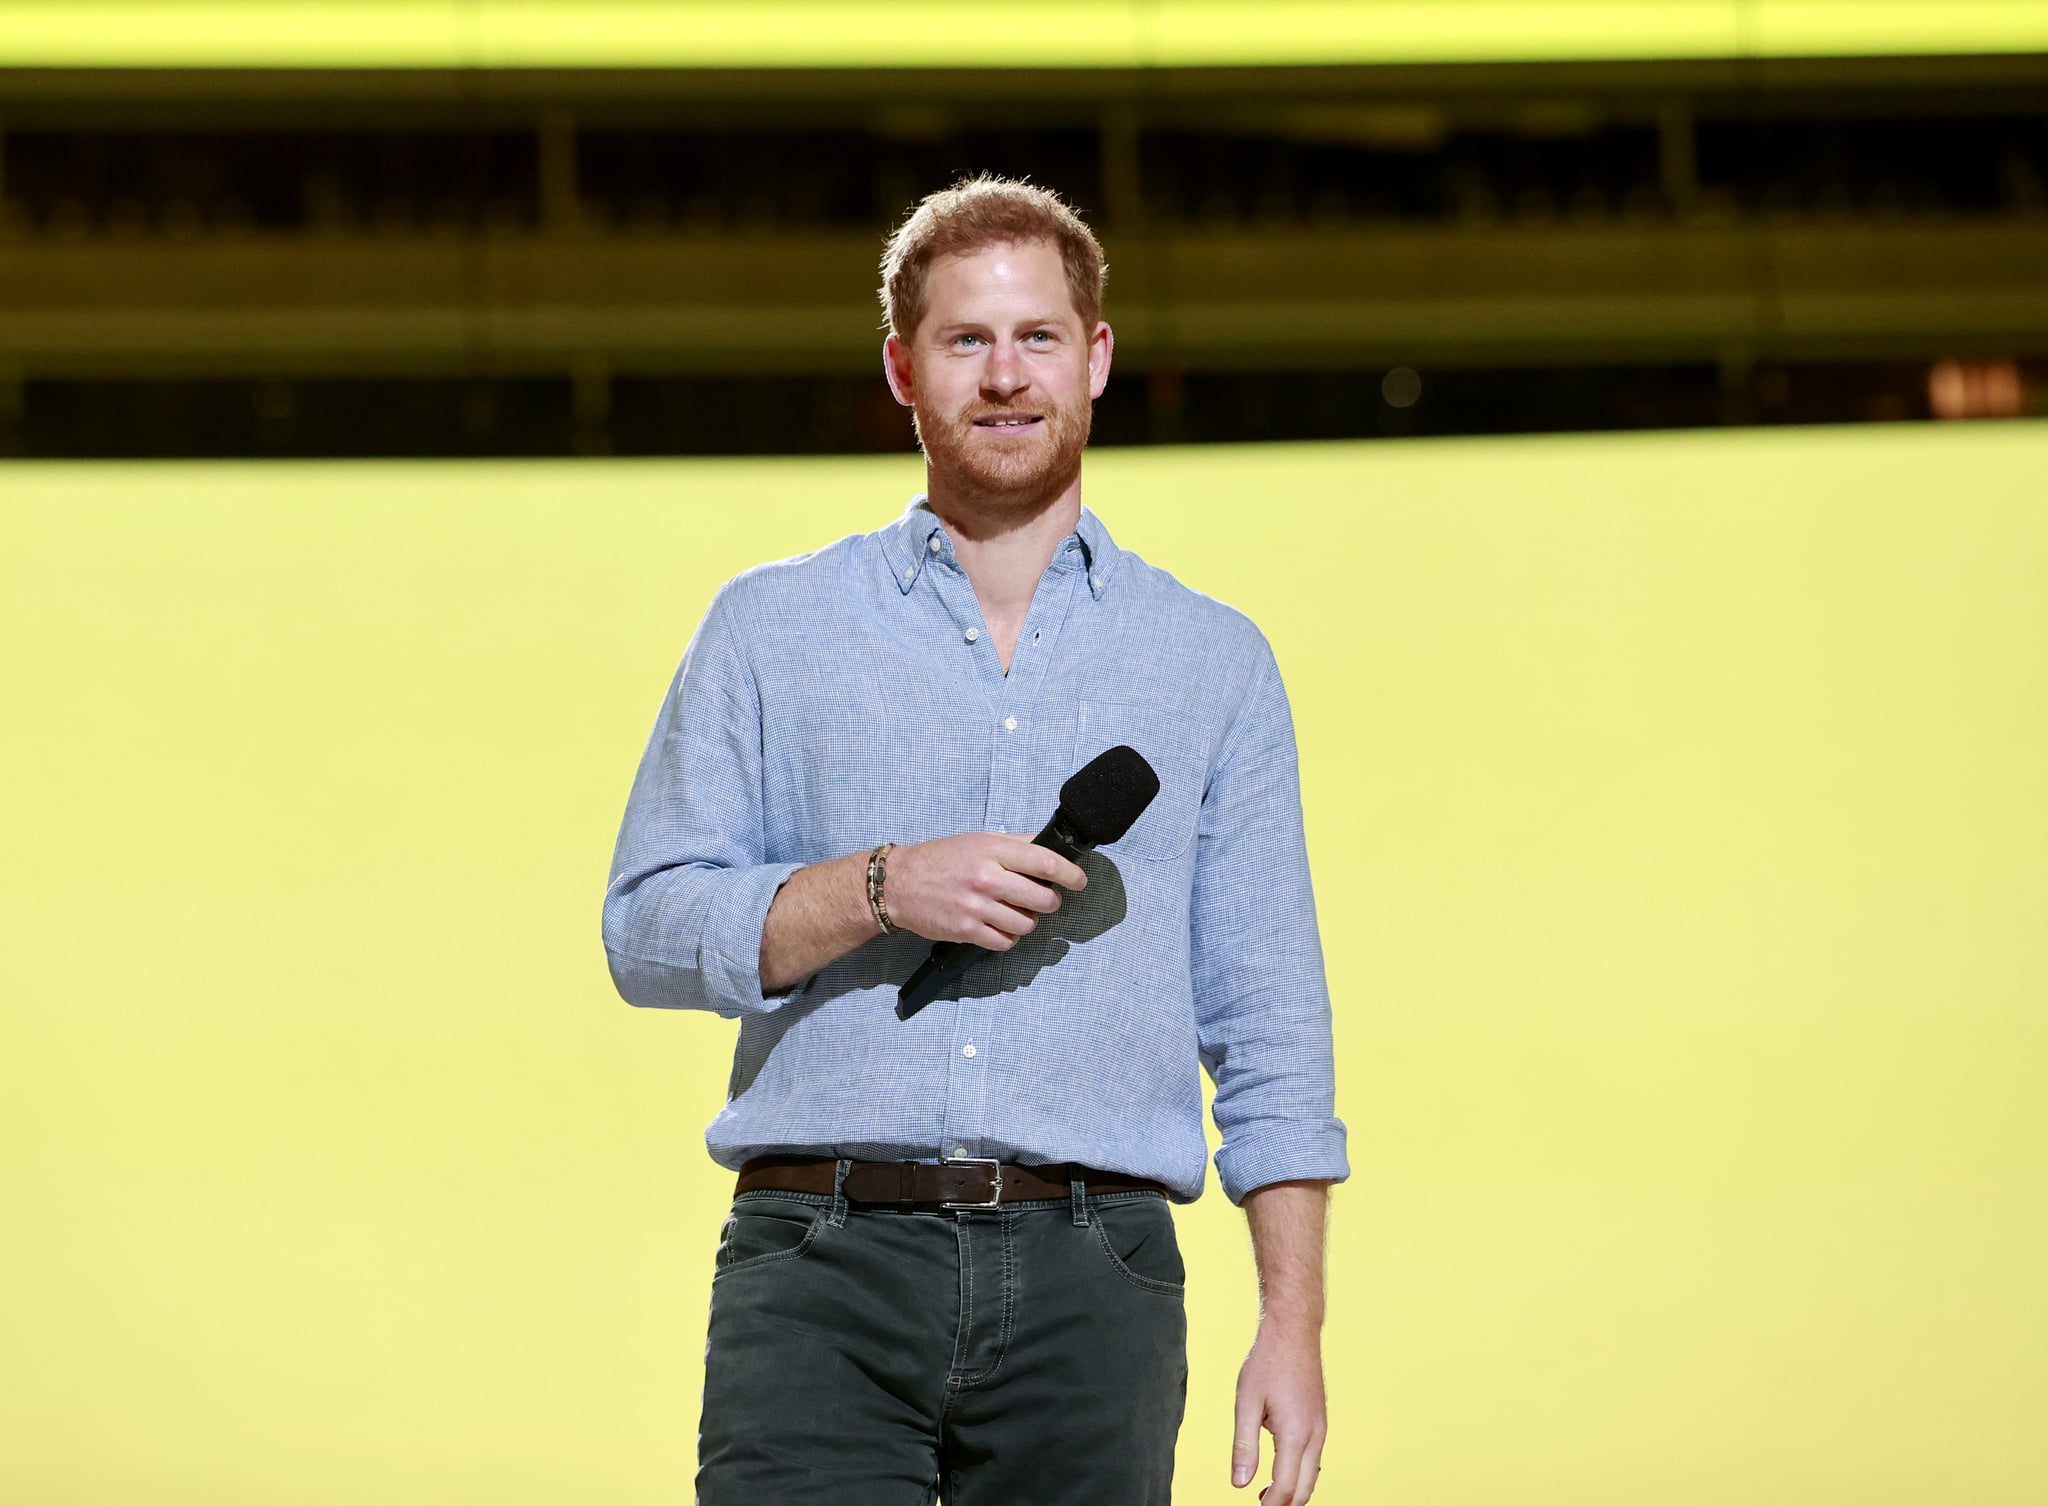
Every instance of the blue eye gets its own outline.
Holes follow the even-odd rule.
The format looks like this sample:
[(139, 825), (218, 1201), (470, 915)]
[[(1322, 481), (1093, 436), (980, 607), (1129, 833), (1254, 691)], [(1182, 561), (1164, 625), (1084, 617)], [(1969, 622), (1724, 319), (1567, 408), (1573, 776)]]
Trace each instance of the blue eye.
[(963, 334), (956, 336), (954, 344), (958, 344), (965, 341), (971, 341), (976, 340), (980, 337), (972, 334)]

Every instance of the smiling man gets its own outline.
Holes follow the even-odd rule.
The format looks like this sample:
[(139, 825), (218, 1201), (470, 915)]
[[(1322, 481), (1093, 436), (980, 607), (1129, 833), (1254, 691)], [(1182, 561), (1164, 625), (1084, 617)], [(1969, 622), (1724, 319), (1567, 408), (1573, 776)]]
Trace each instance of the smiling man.
[[(1200, 1196), (1207, 1170), (1200, 1073), (1214, 1079), (1220, 1184), (1249, 1218), (1261, 1299), (1256, 1339), (1238, 1375), (1231, 1478), (1248, 1485), (1273, 1434), (1268, 1506), (1302, 1506), (1313, 1489), (1326, 1430), (1320, 1351), (1327, 1186), (1349, 1175), (1334, 1096), (1329, 1004), (1305, 848), (1291, 713), (1270, 644), (1249, 619), (1119, 547), (1081, 496), (1082, 451), (1112, 364), (1101, 246), (1075, 214), (1047, 190), (984, 176), (928, 197), (890, 239), (883, 259), (886, 380), (914, 416), (928, 484), (887, 527), (744, 572), (720, 588), (685, 652), (633, 781), (604, 903), (603, 938), (618, 991), (635, 1006), (706, 1009), (741, 1022), (727, 1099), (705, 1137), (714, 1160), (739, 1173), (714, 1264), (697, 1479), (698, 1505), (1149, 1506), (1168, 1502), (1187, 1382), (1185, 1280), (1170, 1205)], [(1122, 838), (1070, 861), (1032, 842), (1073, 771), (1115, 745), (1134, 746), (1159, 775), (1160, 791)], [(942, 940), (986, 951), (930, 1008), (899, 1015), (897, 988)]]

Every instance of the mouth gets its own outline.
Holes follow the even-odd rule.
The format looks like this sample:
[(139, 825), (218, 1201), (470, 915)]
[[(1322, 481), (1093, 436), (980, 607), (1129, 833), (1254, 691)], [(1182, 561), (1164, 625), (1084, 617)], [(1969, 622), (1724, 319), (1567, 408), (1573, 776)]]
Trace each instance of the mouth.
[(1043, 421), (1040, 415), (1007, 413), (986, 416), (972, 421), (975, 427), (1002, 433), (1015, 433), (1035, 427)]

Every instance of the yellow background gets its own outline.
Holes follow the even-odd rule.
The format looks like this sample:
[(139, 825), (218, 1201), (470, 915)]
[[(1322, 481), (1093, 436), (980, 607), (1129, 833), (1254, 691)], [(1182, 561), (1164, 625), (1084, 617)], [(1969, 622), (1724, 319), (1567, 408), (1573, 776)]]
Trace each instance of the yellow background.
[[(1334, 1200), (1325, 1506), (1788, 1506), (2032, 1502), (2048, 1496), (2048, 1180), (2043, 1177), (2048, 911), (2048, 424), (1118, 451), (1090, 458), (1087, 495), (1121, 542), (1257, 618), (1274, 641), (1295, 707), (1354, 1175)], [(713, 587), (740, 568), (889, 521), (921, 479), (913, 457), (830, 461), (0, 467), (0, 1188), (0, 1501), (151, 1506), (688, 1501), (711, 1257), (730, 1184), (700, 1143), (722, 1093), (735, 1026), (710, 1016), (634, 1010), (612, 993), (599, 941), (599, 899), (627, 786), (669, 677)], [(1232, 1382), (1255, 1316), (1245, 1226), (1213, 1182), (1178, 1218), (1191, 1276), (1192, 1377), (1176, 1498), (1195, 1505), (1255, 1499), (1227, 1485)]]
[(296, 0), (0, 0), (0, 66), (113, 67), (1123, 67), (2000, 53), (2048, 50), (2048, 0), (1038, 0), (1024, 13), (950, 0)]

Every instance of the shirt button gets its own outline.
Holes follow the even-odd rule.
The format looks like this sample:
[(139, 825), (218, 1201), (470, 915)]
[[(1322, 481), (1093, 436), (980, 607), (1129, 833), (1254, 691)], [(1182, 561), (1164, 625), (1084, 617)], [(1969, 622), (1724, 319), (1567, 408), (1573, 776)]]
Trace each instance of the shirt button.
[(962, 1055), (969, 1058), (975, 1057), (976, 1052), (976, 1048), (971, 1042), (963, 1046)]
[(1006, 730), (1014, 731), (1018, 724), (1015, 717), (1011, 716), (1006, 718), (1003, 724)]
[(1101, 590), (1101, 582), (1099, 576), (1091, 576), (1090, 581), (1091, 587), (1097, 590)]
[(941, 548), (941, 541), (939, 536), (935, 533), (928, 538), (928, 549), (930, 553), (937, 554)]
[(965, 640), (969, 643), (973, 643), (977, 641), (979, 636), (979, 632), (978, 628), (971, 627), (965, 631)]
[(958, 1159), (966, 1158), (967, 1152), (966, 1147), (962, 1146), (954, 1146), (952, 1153), (953, 1158)]
[(907, 568), (904, 572), (904, 579), (907, 580), (913, 579), (915, 574), (915, 566)]

